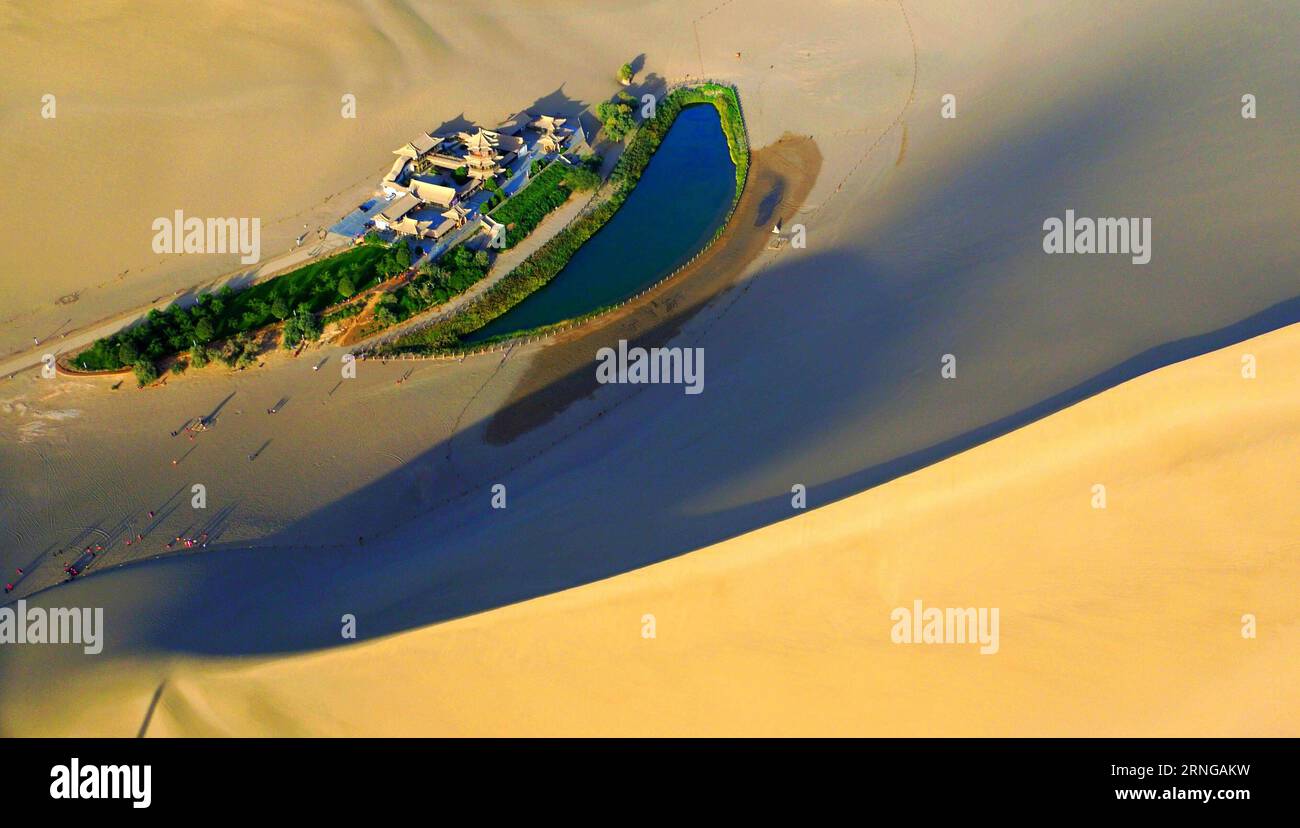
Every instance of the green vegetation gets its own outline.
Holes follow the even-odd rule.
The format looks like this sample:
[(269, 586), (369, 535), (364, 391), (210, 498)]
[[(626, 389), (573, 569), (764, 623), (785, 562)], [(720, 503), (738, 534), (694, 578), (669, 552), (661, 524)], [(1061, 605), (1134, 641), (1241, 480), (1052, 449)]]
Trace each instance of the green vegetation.
[(338, 322), (358, 315), (364, 309), (364, 302), (354, 302), (343, 306), (323, 315), (320, 321), (323, 326)]
[(159, 375), (156, 365), (152, 361), (141, 358), (136, 361), (132, 367), (139, 387), (143, 387), (150, 384), (158, 379)]
[(635, 128), (636, 124), (631, 103), (634, 99), (626, 91), (620, 91), (616, 101), (610, 102), (603, 102), (597, 106), (596, 115), (601, 122), (608, 138), (614, 141), (620, 141)]
[[(141, 360), (151, 364), (165, 357), (239, 335), (286, 319), (286, 333), (300, 338), (319, 334), (320, 323), (306, 319), (350, 296), (406, 269), (411, 261), (405, 243), (393, 246), (365, 244), (340, 254), (236, 292), (227, 286), (215, 293), (202, 295), (189, 309), (174, 305), (163, 312), (153, 308), (142, 323), (99, 340), (72, 361), (80, 370), (115, 370), (130, 366), (135, 368), (139, 379), (142, 375)], [(228, 364), (238, 364), (243, 347)]]
[(308, 305), (304, 303), (290, 316), (286, 319), (283, 330), (282, 345), (286, 350), (294, 347), (304, 340), (313, 341), (318, 340), (323, 330), (323, 324), (311, 310)]
[(500, 185), (494, 179), (490, 179), (485, 182), (484, 186), (491, 194), (481, 209), (488, 211), (505, 201), (507, 197)]
[(535, 229), (545, 216), (563, 204), (574, 191), (595, 189), (600, 183), (599, 176), (586, 166), (571, 166), (562, 161), (554, 161), (512, 197), (489, 214), (492, 219), (506, 225), (506, 248), (513, 247)]
[(441, 258), (437, 264), (424, 263), (412, 280), (380, 298), (374, 313), (375, 323), (367, 333), (371, 333), (405, 320), (427, 309), (444, 303), (462, 293), (485, 276), (492, 260), (485, 251), (472, 252), (463, 246), (457, 246)]
[(242, 369), (256, 364), (259, 347), (257, 338), (249, 332), (242, 332), (223, 343), (221, 347), (215, 350), (216, 357), (229, 367)]
[(565, 185), (575, 192), (597, 189), (602, 182), (598, 172), (599, 160), (588, 159), (582, 166), (568, 167), (565, 178)]
[(655, 117), (639, 126), (611, 175), (612, 192), (589, 211), (581, 215), (478, 298), (449, 318), (398, 339), (388, 350), (396, 352), (431, 352), (455, 350), (461, 337), (478, 329), (505, 312), (548, 282), (564, 268), (576, 251), (612, 217), (626, 200), (680, 112), (688, 105), (709, 104), (718, 110), (732, 159), (736, 166), (736, 186), (732, 204), (738, 201), (747, 177), (749, 156), (742, 115), (733, 89), (717, 84), (702, 84), (673, 91), (658, 105)]
[(634, 75), (634, 72), (630, 64), (626, 63), (620, 67), (618, 74), (619, 82), (627, 86), (631, 81)]

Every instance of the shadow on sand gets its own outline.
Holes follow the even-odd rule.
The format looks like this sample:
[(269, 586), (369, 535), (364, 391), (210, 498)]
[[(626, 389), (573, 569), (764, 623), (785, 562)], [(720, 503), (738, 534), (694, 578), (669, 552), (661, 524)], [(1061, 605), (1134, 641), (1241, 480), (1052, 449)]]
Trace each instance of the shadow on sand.
[[(354, 613), (362, 639), (389, 634), (584, 584), (667, 559), (790, 516), (789, 485), (804, 481), (813, 507), (860, 492), (1017, 429), (1129, 379), (1300, 320), (1294, 262), (1245, 248), (1233, 281), (1210, 268), (1172, 273), (1161, 254), (1143, 271), (1104, 257), (1067, 264), (1041, 254), (1041, 223), (1067, 206), (1095, 210), (1077, 198), (1076, 182), (1130, 147), (1139, 121), (1164, 120), (1199, 80), (1186, 74), (1148, 75), (1120, 66), (1092, 90), (1018, 125), (1019, 131), (936, 170), (853, 243), (859, 252), (786, 252), (765, 272), (722, 295), (671, 341), (707, 348), (707, 393), (689, 399), (671, 387), (601, 388), (560, 417), (508, 444), (483, 445), (489, 421), (470, 422), (454, 439), (477, 443), (475, 456), (448, 470), (446, 440), (406, 464), (433, 472), (440, 491), (405, 521), (323, 549), (295, 548), (301, 527), (290, 526), (266, 538), (277, 549), (229, 550), (120, 568), (73, 584), (60, 600), (73, 605), (110, 604), (122, 595), (161, 595), (148, 622), (117, 633), (113, 647), (220, 654), (268, 653), (338, 645), (341, 616)], [(376, 497), (391, 491), (400, 471), (344, 496), (320, 511), (351, 516), (364, 527)], [(493, 514), (485, 487), (507, 475), (511, 483), (510, 508)], [(1174, 239), (1172, 207), (1129, 194)], [(942, 353), (959, 354), (961, 381), (945, 382), (937, 370)], [(537, 391), (543, 401), (557, 383), (587, 383), (584, 364)], [(1208, 256), (1206, 245), (1189, 232), (1185, 245)], [(915, 139), (907, 163), (924, 156)]]

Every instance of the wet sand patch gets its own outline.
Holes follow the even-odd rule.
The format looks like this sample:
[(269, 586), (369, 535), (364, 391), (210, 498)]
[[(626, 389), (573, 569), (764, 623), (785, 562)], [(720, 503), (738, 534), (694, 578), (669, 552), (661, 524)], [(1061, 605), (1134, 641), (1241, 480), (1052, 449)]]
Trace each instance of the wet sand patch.
[(616, 346), (619, 340), (628, 340), (629, 346), (658, 347), (671, 340), (691, 318), (728, 289), (738, 284), (746, 268), (761, 254), (772, 236), (770, 230), (774, 221), (788, 219), (799, 213), (820, 172), (823, 157), (811, 137), (788, 135), (752, 154), (749, 180), (731, 220), (719, 239), (677, 276), (622, 308), (550, 341), (488, 425), (485, 438), (490, 445), (503, 445), (546, 423), (576, 401), (591, 396), (599, 386), (595, 378), (594, 355), (599, 348)]

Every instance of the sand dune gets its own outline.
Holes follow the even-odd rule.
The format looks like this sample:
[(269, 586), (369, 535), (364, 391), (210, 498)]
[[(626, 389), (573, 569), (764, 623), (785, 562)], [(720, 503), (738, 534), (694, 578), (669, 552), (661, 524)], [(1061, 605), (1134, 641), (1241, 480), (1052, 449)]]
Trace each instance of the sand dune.
[[(520, 396), (553, 382), (556, 352), (519, 348), (507, 358), (421, 366), (410, 383), (393, 385), (405, 369), (370, 365), (356, 383), (336, 389), (337, 375), (311, 373), (305, 363), (338, 358), (337, 350), (248, 372), (176, 379), (159, 392), (69, 381), (52, 388), (28, 374), (0, 388), (0, 466), (7, 481), (0, 564), (17, 567), (94, 530), (105, 532), (173, 503), (183, 483), (205, 482), (222, 507), (222, 544), (281, 549), (349, 544), (418, 518), (467, 556), (480, 539), (503, 560), (481, 563), (484, 578), (521, 554), (549, 559), (533, 589), (544, 592), (681, 553), (781, 517), (781, 492), (804, 480), (818, 503), (863, 490), (1149, 369), (1298, 319), (1295, 158), (1287, 68), (1295, 60), (1278, 35), (1296, 21), (1266, 8), (1231, 15), (1212, 3), (1063, 5), (1049, 14), (1019, 3), (972, 9), (968, 4), (828, 3), (813, 13), (792, 15), (784, 4), (606, 4), (579, 25), (569, 3), (418, 7), (417, 13), (382, 3), (333, 11), (353, 24), (324, 42), (310, 30), (315, 17), (279, 11), (240, 41), (253, 45), (219, 47), (203, 65), (183, 64), (181, 76), (208, 68), (235, 87), (276, 92), (239, 74), (249, 62), (219, 49), (255, 49), (269, 35), (330, 53), (329, 61), (293, 61), (304, 74), (338, 66), (393, 86), (394, 115), (376, 101), (355, 124), (375, 133), (331, 139), (341, 127), (332, 98), (310, 130), (313, 158), (369, 181), (372, 162), (409, 131), (456, 116), (495, 118), (524, 102), (593, 102), (617, 89), (607, 67), (643, 52), (645, 77), (717, 74), (739, 83), (754, 146), (769, 146), (785, 134), (811, 135), (822, 158), (820, 173), (802, 211), (786, 220), (807, 222), (811, 247), (804, 254), (762, 257), (740, 274), (741, 287), (706, 308), (681, 334), (681, 341), (709, 348), (711, 389), (695, 405), (615, 388), (520, 436), (509, 414)], [(1039, 228), (1044, 217), (1070, 207), (1155, 214), (1156, 256), (1147, 268), (1115, 267), (1112, 259), (1044, 257)], [(557, 528), (550, 540), (516, 548), (522, 523), (486, 524), (479, 502), (456, 505), (453, 500), (507, 478), (541, 493), (527, 519)], [(239, 158), (263, 185), (237, 192), (289, 198), (306, 179), (287, 159), (299, 146), (260, 141)], [(187, 418), (208, 412), (233, 393), (223, 425), (190, 454), (165, 436)], [(130, 5), (95, 19), (96, 29), (147, 42), (150, 30)], [(177, 25), (178, 39), (212, 40), (230, 21), (212, 8)], [(1234, 93), (1246, 83), (1270, 103), (1258, 122), (1242, 121)], [(604, 457), (600, 492), (568, 474), (576, 458)], [(495, 72), (463, 59), (474, 46), (522, 41), (520, 49), (499, 49)], [(194, 170), (187, 194), (231, 186), (223, 169)], [(966, 384), (944, 383), (933, 368), (938, 354), (959, 354)], [(565, 550), (647, 541), (582, 563)], [(464, 612), (528, 596), (525, 584), (496, 591)], [(35, 424), (17, 411), (78, 410), (76, 419)], [(54, 284), (51, 278), (5, 277), (3, 290), (33, 290)], [(169, 85), (166, 72), (118, 68), (147, 87)], [(959, 118), (939, 119), (939, 95), (952, 90), (959, 98)], [(169, 512), (173, 535), (211, 516)], [(237, 414), (292, 400), (273, 422)], [(250, 105), (246, 119), (291, 133), (278, 118)], [(157, 178), (139, 177), (150, 203), (169, 201)], [(137, 200), (126, 190), (102, 218), (116, 220)], [(394, 540), (394, 549), (423, 543), (431, 531), (417, 528)], [(117, 61), (165, 61), (172, 51), (115, 57)], [(254, 475), (244, 458), (271, 440)], [(382, 50), (364, 48), (396, 26)], [(85, 303), (100, 310), (115, 306), (103, 297)], [(89, 259), (63, 263), (83, 274)], [(1231, 49), (1233, 73), (1218, 70)]]
[[(1300, 466), (1300, 326), (1294, 326), (1144, 376), (990, 443), (881, 487), (686, 556), (584, 587), (351, 648), (273, 660), (92, 665), (96, 692), (30, 691), (22, 677), (7, 678), (4, 729), (11, 732), (135, 732), (163, 676), (166, 680), (147, 728), (150, 735), (1126, 735), (1295, 735), (1299, 733), (1300, 543)], [(1000, 608), (1000, 650), (988, 656), (964, 645), (909, 646), (890, 643), (891, 610), (919, 599), (931, 606)], [(1257, 359), (1259, 378), (1241, 378), (1244, 354)], [(1106, 508), (1092, 508), (1094, 483), (1106, 485)], [(1243, 638), (1242, 616), (1257, 617), (1257, 638)], [(654, 615), (655, 638), (642, 637), (647, 614)]]
[[(40, 202), (9, 199), (1, 208), (17, 232), (2, 257), (0, 349), (121, 311), (221, 270), (220, 262), (177, 260), (174, 273), (130, 240), (142, 220), (172, 209), (277, 217), (285, 246), (307, 223), (336, 216), (371, 187), (389, 149), (416, 131), (460, 117), (488, 121), (535, 101), (579, 107), (613, 93), (612, 67), (643, 54), (643, 77), (719, 76), (737, 82), (756, 149), (792, 133), (814, 144), (820, 172), (790, 221), (808, 225), (809, 249), (762, 256), (710, 284), (732, 285), (674, 330), (672, 342), (707, 349), (706, 393), (604, 387), (540, 418), (513, 417), (522, 398), (551, 392), (582, 365), (570, 342), (455, 363), (425, 363), (399, 387), (406, 366), (368, 364), (353, 383), (308, 366), (340, 355), (328, 347), (251, 372), (190, 375), (140, 393), (97, 380), (0, 379), (0, 565), (37, 567), (20, 589), (38, 602), (106, 607), (112, 659), (141, 659), (141, 671), (103, 678), (135, 687), (129, 712), (42, 706), (46, 683), (99, 687), (76, 659), (0, 650), (4, 728), (133, 729), (175, 653), (265, 653), (335, 645), (340, 614), (357, 613), (363, 638), (401, 632), (635, 570), (788, 518), (790, 485), (806, 483), (812, 507), (833, 503), (978, 445), (1151, 370), (1300, 320), (1294, 78), (1297, 18), (1278, 5), (1228, 9), (1219, 3), (827, 2), (800, 11), (776, 2), (500, 3), (144, 6), (97, 7), (56, 26), (35, 2), (0, 10), (0, 53), (16, 68), (1, 85), (0, 117), (12, 138), (0, 174)], [(913, 583), (940, 592), (973, 564), (930, 549), (947, 518), (924, 510), (952, 495), (939, 487), (907, 499), (921, 523), (895, 526), (894, 549), (873, 606), (907, 601)], [(1154, 218), (1155, 258), (1141, 269), (1106, 257), (1045, 257), (1040, 223), (1064, 210)], [(1284, 588), (1272, 519), (1242, 529), (1230, 492), (1220, 508), (1191, 509), (1192, 490), (1171, 483), (1182, 443), (1165, 443), (1143, 485), (1179, 493), (1171, 503), (1270, 575), (1263, 590)], [(59, 588), (59, 547), (144, 522), (147, 509), (160, 514), (148, 547), (115, 548), (90, 577)], [(1088, 583), (1101, 591), (1055, 615), (1015, 590), (969, 598), (1060, 621), (1061, 636), (1102, 624), (1135, 582)], [(1054, 535), (1019, 508), (972, 528), (1041, 531), (1025, 540), (1116, 571), (1125, 559), (1068, 522)], [(1232, 458), (1243, 486), (1275, 475), (1274, 454), (1234, 454), (1275, 433), (1263, 414), (1202, 454)], [(1196, 610), (1171, 601), (1180, 588), (1162, 562), (1136, 559), (1168, 603), (1194, 614), (1215, 597), (1202, 573), (1186, 590)], [(219, 540), (207, 553), (113, 568), (161, 554), (161, 537), (210, 525)], [(1115, 653), (1133, 667), (1139, 651), (1157, 665), (1181, 643), (1164, 627), (1151, 646), (1101, 644), (1089, 668)], [(1078, 428), (1031, 461), (1062, 464), (1104, 449)], [(975, 487), (1014, 483), (1036, 468), (1020, 453), (983, 467)], [(220, 409), (219, 425), (191, 448), (166, 436), (188, 418)], [(208, 706), (200, 680), (184, 669), (162, 698)], [(1137, 720), (1140, 701), (1114, 686), (1115, 729)], [(1015, 575), (1059, 597), (1060, 571), (1018, 570)], [(360, 89), (356, 124), (338, 118), (340, 87)], [(488, 510), (485, 491), (496, 481), (510, 485), (510, 510)], [(59, 119), (37, 123), (41, 93), (60, 89)], [(1146, 555), (1170, 525), (1121, 536)], [(237, 729), (238, 716), (216, 709), (186, 722)], [(1251, 581), (1227, 581), (1229, 597), (1271, 599)], [(1097, 706), (1061, 690), (1077, 726)], [(938, 358), (957, 354), (961, 381), (940, 378)], [(208, 486), (209, 511), (189, 508), (191, 484)], [(1242, 92), (1259, 96), (1260, 118), (1239, 117)], [(935, 566), (912, 572), (902, 549), (920, 549)], [(1001, 660), (1019, 663), (1010, 616)], [(944, 93), (957, 94), (959, 118), (939, 118)], [(69, 236), (57, 227), (84, 215), (90, 234)], [(1029, 650), (1056, 665), (1042, 628)], [(1012, 566), (985, 537), (991, 568)], [(1056, 672), (1026, 686), (1057, 692)], [(302, 728), (348, 730), (342, 718)], [(1188, 409), (1147, 412), (1151, 424)], [(1206, 428), (1227, 414), (1205, 405)], [(1214, 569), (1203, 547), (1195, 573)], [(875, 688), (902, 697), (910, 684)], [(260, 413), (287, 396), (281, 414)]]

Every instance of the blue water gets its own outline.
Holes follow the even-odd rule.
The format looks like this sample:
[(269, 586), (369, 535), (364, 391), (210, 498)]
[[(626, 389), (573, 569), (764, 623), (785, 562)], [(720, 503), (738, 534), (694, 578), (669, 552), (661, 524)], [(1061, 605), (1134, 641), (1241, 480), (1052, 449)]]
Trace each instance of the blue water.
[(664, 277), (689, 260), (708, 241), (725, 220), (735, 189), (735, 171), (717, 111), (711, 104), (690, 105), (680, 113), (624, 205), (597, 234), (587, 241), (553, 280), (494, 321), (463, 338), (467, 342), (477, 342), (499, 335), (564, 321), (625, 299)]

